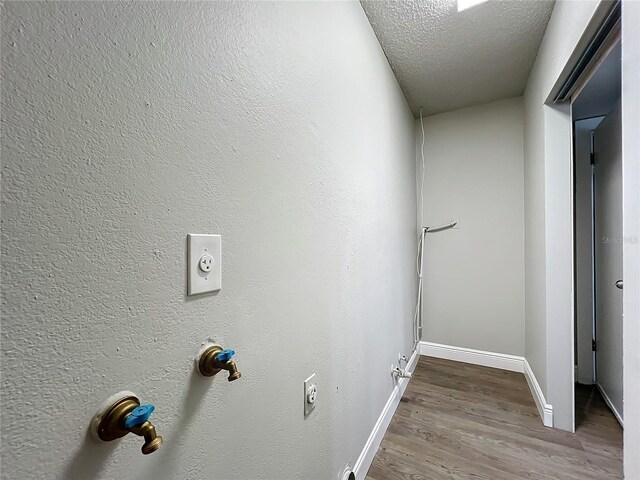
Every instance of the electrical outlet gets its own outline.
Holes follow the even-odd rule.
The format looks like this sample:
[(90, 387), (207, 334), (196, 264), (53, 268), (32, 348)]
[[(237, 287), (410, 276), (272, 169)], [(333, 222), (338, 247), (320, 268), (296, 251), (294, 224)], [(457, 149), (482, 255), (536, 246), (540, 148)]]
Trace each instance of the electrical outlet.
[(221, 272), (222, 268), (221, 245), (221, 235), (193, 234), (188, 234), (188, 253), (187, 257), (188, 279), (188, 295), (194, 295), (209, 292), (217, 291), (221, 289)]
[(304, 413), (305, 417), (311, 413), (315, 409), (315, 405), (317, 398), (318, 391), (317, 386), (315, 380), (315, 373), (308, 378), (304, 381)]
[(207, 273), (211, 271), (212, 270), (215, 263), (215, 260), (213, 256), (208, 254), (205, 254), (200, 258), (199, 263), (199, 267), (202, 272)]

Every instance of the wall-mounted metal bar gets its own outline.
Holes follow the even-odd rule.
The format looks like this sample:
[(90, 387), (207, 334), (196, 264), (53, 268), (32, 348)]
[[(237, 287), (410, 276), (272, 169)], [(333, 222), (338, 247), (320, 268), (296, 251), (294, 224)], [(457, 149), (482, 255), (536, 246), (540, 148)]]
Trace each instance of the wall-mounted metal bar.
[(423, 229), (425, 233), (433, 233), (448, 229), (450, 229), (456, 226), (458, 222), (451, 222), (451, 223), (434, 227), (424, 226)]

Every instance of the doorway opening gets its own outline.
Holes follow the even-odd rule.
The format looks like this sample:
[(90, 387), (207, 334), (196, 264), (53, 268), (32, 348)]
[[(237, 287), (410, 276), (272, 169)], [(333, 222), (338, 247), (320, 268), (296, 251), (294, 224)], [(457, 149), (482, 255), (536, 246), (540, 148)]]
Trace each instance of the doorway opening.
[(594, 421), (602, 412), (610, 410), (613, 415), (604, 415), (618, 428), (611, 416), (623, 426), (623, 408), (622, 263), (622, 158), (621, 105), (621, 43), (618, 35), (611, 43), (586, 80), (572, 97), (573, 143), (574, 298), (575, 394), (575, 428)]

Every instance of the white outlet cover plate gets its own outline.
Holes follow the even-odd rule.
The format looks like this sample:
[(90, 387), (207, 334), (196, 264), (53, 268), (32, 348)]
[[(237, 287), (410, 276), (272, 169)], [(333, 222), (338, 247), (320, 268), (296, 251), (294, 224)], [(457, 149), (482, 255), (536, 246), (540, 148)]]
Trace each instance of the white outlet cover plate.
[(315, 409), (315, 405), (317, 402), (317, 398), (313, 404), (308, 403), (307, 396), (308, 388), (312, 385), (316, 384), (315, 378), (316, 374), (314, 372), (311, 376), (304, 381), (304, 393), (303, 397), (304, 407), (304, 413), (305, 417), (311, 413)]
[[(210, 292), (214, 292), (221, 289), (222, 259), (221, 252), (221, 235), (197, 234), (188, 234), (188, 251), (187, 258), (188, 280), (188, 295), (195, 295)], [(204, 272), (200, 267), (200, 260), (205, 255), (210, 255), (213, 259), (213, 263), (209, 272)]]

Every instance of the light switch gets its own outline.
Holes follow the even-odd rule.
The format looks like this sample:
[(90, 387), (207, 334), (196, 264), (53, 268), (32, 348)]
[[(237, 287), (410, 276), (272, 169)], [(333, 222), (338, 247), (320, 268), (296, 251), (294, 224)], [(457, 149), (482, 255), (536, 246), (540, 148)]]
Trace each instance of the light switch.
[(221, 235), (195, 234), (188, 234), (188, 247), (187, 264), (188, 272), (188, 295), (194, 295), (209, 292), (217, 291), (221, 289), (221, 274), (222, 268), (221, 245)]

